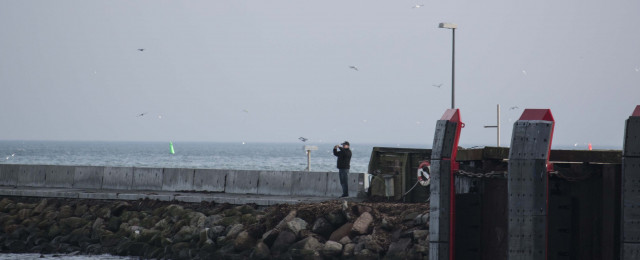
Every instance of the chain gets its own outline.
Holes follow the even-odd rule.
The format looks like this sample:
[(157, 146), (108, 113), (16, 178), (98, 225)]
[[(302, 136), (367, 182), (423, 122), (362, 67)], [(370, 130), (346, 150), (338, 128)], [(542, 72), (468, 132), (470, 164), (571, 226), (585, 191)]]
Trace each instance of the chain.
[(506, 178), (507, 171), (493, 171), (486, 173), (475, 173), (462, 170), (457, 170), (456, 173), (458, 175), (470, 177), (475, 178)]
[[(456, 175), (469, 177), (474, 178), (506, 178), (508, 171), (493, 171), (486, 173), (478, 173), (470, 172), (462, 170), (455, 171)], [(587, 179), (591, 177), (590, 173), (584, 174), (586, 175), (576, 177), (572, 176), (567, 176), (563, 174), (559, 171), (552, 171), (548, 173), (550, 177), (551, 176), (557, 177), (565, 180), (574, 182), (577, 181), (582, 181)]]

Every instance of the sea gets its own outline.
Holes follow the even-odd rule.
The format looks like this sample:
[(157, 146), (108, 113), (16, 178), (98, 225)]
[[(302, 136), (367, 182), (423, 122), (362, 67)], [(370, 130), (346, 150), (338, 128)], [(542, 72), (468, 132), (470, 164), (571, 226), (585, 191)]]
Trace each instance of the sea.
[[(335, 144), (291, 143), (225, 143), (203, 142), (173, 142), (174, 154), (170, 154), (170, 142), (98, 142), (76, 141), (0, 141), (0, 164), (68, 165), (91, 166), (108, 166), (186, 168), (286, 171), (302, 171), (307, 169), (307, 155), (303, 147), (306, 145), (318, 147), (310, 152), (310, 163), (311, 171), (325, 172), (330, 171), (336, 171), (336, 158), (331, 151)], [(424, 148), (417, 145), (361, 144), (352, 144), (350, 148), (352, 152), (351, 167), (351, 172), (366, 173), (373, 146)]]

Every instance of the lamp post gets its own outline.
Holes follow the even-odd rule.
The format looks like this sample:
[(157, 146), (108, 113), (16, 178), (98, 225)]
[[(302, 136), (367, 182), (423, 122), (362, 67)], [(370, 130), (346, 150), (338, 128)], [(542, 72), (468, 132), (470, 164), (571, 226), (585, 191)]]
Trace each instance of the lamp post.
[(484, 128), (497, 128), (497, 147), (500, 147), (500, 106), (498, 103), (497, 108), (497, 124), (493, 126), (484, 126)]
[(455, 89), (454, 85), (455, 81), (455, 30), (457, 27), (457, 25), (452, 23), (439, 23), (439, 28), (451, 29), (452, 31), (452, 71), (451, 75), (452, 77), (451, 84), (452, 94), (451, 109), (455, 109)]

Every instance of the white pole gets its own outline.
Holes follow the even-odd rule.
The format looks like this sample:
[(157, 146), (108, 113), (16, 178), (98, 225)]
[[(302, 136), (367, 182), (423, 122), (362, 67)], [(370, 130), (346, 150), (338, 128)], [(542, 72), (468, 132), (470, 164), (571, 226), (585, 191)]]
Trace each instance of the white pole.
[(500, 106), (501, 105), (497, 104), (497, 147), (500, 147)]
[(307, 167), (307, 171), (310, 172), (310, 152), (312, 151), (308, 150), (306, 151), (307, 153), (307, 161), (308, 165)]

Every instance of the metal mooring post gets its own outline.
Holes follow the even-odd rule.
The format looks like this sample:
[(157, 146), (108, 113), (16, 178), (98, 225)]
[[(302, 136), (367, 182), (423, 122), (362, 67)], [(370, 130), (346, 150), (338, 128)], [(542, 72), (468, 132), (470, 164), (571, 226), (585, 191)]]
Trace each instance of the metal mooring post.
[(621, 259), (625, 260), (629, 259), (640, 259), (640, 206), (640, 168), (640, 105), (638, 105), (630, 117), (626, 120), (623, 152), (622, 165), (621, 213), (622, 219), (620, 226), (621, 242)]
[(548, 259), (548, 172), (554, 168), (549, 162), (549, 157), (553, 134), (555, 121), (549, 109), (525, 109), (519, 120), (514, 123), (508, 166), (508, 246), (507, 259), (519, 259), (523, 260)]
[(455, 189), (454, 172), (458, 170), (459, 164), (455, 161), (461, 128), (465, 125), (460, 120), (460, 114), (459, 109), (448, 109), (444, 114), (441, 119), (437, 121), (432, 149), (431, 160), (430, 210), (429, 260), (444, 260), (455, 259)]

